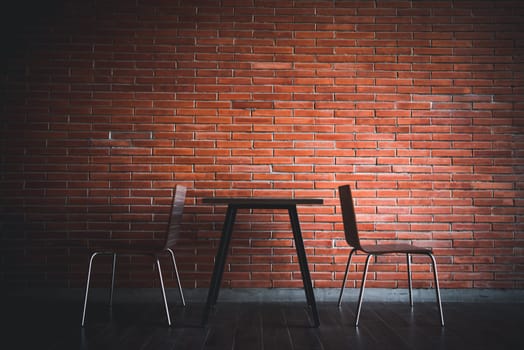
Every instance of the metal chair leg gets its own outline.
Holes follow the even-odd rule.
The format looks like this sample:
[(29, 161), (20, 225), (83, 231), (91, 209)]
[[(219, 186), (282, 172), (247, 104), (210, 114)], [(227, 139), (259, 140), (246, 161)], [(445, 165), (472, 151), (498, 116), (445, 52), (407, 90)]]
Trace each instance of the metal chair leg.
[(112, 271), (111, 286), (110, 293), (109, 306), (112, 307), (113, 303), (113, 296), (115, 281), (116, 260), (116, 253), (113, 253)]
[(98, 252), (93, 252), (91, 256), (89, 262), (88, 273), (87, 277), (85, 295), (84, 299), (83, 312), (82, 317), (81, 326), (84, 327), (85, 321), (86, 309), (88, 297), (91, 274), (92, 266), (94, 258), (98, 255), (102, 253)]
[(359, 323), (359, 320), (362, 302), (364, 294), (366, 278), (368, 270), (370, 258), (373, 256), (369, 254), (366, 259), (364, 272), (363, 273), (359, 297), (357, 309), (355, 320), (355, 327), (357, 327)]
[(343, 295), (345, 288), (346, 283), (349, 269), (353, 254), (356, 252), (356, 249), (352, 249), (349, 255), (347, 264), (345, 272), (341, 289), (339, 296), (338, 303), (338, 307), (341, 307), (341, 304)]
[(159, 278), (161, 286), (162, 295), (163, 297), (166, 314), (169, 327), (170, 325), (171, 327), (171, 321), (169, 312), (169, 308), (167, 302), (167, 301), (164, 284), (161, 269), (160, 262), (157, 256), (156, 258), (156, 262)]
[(434, 255), (430, 253), (429, 255), (431, 259), (434, 275), (435, 286), (437, 303), (439, 311), (441, 326), (444, 327), (444, 320), (442, 307), (441, 303), (440, 288), (439, 289), (438, 275), (436, 261)]
[(406, 254), (407, 258), (407, 266), (408, 280), (409, 298), (410, 307), (413, 307), (412, 287), (412, 283), (411, 264), (411, 256), (410, 254)]
[(180, 279), (176, 263), (174, 252), (169, 248), (167, 248), (167, 250), (170, 254), (172, 259), (173, 266), (175, 273), (177, 281), (179, 292), (181, 300), (183, 306), (186, 306)]

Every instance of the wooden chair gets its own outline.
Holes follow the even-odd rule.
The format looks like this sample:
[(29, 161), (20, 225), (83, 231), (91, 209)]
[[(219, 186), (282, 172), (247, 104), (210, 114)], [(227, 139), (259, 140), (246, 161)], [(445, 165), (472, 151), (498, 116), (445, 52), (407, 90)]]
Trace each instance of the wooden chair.
[(90, 258), (87, 278), (82, 318), (82, 328), (85, 323), (86, 310), (91, 276), (92, 265), (95, 257), (101, 255), (112, 255), (113, 259), (112, 266), (112, 270), (111, 287), (109, 305), (112, 306), (115, 279), (116, 259), (117, 255), (145, 255), (150, 256), (155, 260), (168, 323), (171, 327), (171, 320), (165, 291), (159, 256), (162, 254), (168, 253), (171, 257), (172, 262), (178, 285), (182, 305), (185, 306), (185, 302), (174, 254), (172, 248), (179, 234), (187, 188), (181, 185), (176, 185), (175, 194), (173, 198), (169, 222), (163, 245), (153, 245), (140, 243), (132, 244), (120, 244), (117, 242), (108, 242), (107, 246), (97, 250), (92, 253)]
[(433, 269), (436, 297), (440, 318), (440, 323), (443, 328), (444, 322), (441, 301), (436, 262), (431, 249), (418, 247), (409, 243), (395, 243), (387, 244), (365, 245), (361, 244), (358, 231), (351, 190), (349, 185), (339, 186), (339, 193), (346, 241), (352, 248), (348, 260), (338, 301), (338, 305), (340, 308), (351, 260), (353, 255), (359, 251), (367, 254), (360, 290), (356, 315), (355, 320), (355, 326), (358, 326), (363, 297), (370, 258), (373, 256), (388, 254), (405, 254), (407, 258), (407, 265), (410, 306), (413, 306), (412, 291), (411, 266), (411, 256), (416, 254), (430, 257)]

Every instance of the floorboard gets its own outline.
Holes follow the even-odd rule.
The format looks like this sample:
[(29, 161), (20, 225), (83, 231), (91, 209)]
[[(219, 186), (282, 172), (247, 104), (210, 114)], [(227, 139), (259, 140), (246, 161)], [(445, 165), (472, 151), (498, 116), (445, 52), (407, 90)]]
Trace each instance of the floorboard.
[(97, 303), (89, 304), (85, 328), (80, 327), (81, 303), (68, 301), (18, 300), (2, 301), (0, 347), (7, 349), (65, 349), (158, 350), (162, 349), (235, 350), (245, 349), (272, 350), (403, 349), (407, 350), (418, 349), (473, 349), (477, 350), (510, 349), (522, 348), (524, 344), (524, 303), (443, 303), (446, 328), (440, 327), (437, 309), (433, 303), (416, 303), (412, 309), (406, 303), (363, 303), (359, 328), (353, 326), (355, 305), (346, 302), (340, 309), (335, 303), (318, 303), (321, 325), (317, 328), (312, 327), (312, 319), (305, 303), (218, 303), (205, 328), (201, 324), (203, 304), (190, 304), (185, 308), (176, 305), (170, 309), (174, 327), (168, 327), (161, 302), (141, 303), (119, 303), (116, 299), (113, 308)]

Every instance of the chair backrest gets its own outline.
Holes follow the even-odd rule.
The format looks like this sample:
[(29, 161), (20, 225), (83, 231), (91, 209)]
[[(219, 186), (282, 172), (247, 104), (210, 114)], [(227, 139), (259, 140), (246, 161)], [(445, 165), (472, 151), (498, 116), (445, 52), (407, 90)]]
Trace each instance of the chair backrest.
[(169, 221), (164, 248), (171, 248), (175, 244), (180, 232), (180, 230), (187, 189), (182, 185), (177, 185), (175, 191), (173, 198)]
[(339, 196), (342, 212), (343, 221), (346, 241), (351, 246), (358, 249), (361, 249), (361, 246), (357, 227), (357, 223), (356, 218), (352, 196), (350, 186), (348, 185), (344, 185), (339, 187)]

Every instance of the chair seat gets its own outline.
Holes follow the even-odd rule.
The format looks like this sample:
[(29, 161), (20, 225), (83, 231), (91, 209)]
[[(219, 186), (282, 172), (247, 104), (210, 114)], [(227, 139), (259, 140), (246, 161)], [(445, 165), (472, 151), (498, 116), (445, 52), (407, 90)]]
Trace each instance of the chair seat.
[(405, 254), (431, 254), (433, 250), (426, 248), (418, 247), (408, 243), (383, 243), (385, 244), (369, 245), (361, 245), (362, 250), (366, 253), (375, 255), (386, 254), (400, 253)]
[(123, 242), (110, 241), (105, 242), (99, 242), (96, 244), (91, 246), (90, 249), (92, 251), (104, 252), (120, 254), (153, 254), (158, 253), (163, 251), (164, 249), (162, 242), (155, 243), (150, 241), (136, 241), (121, 243)]

